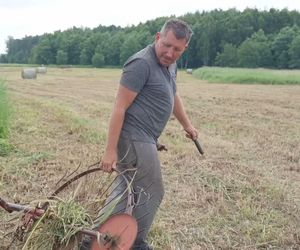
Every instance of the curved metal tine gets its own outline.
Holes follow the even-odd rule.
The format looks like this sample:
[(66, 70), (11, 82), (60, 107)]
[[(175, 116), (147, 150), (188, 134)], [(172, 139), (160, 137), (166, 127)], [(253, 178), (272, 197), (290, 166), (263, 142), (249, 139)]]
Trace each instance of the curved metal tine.
[[(102, 191), (102, 195), (99, 197), (100, 199), (106, 194), (107, 194), (108, 191), (111, 187), (117, 178), (119, 174), (111, 181), (110, 186), (109, 184), (103, 193)], [(114, 200), (118, 198), (118, 196), (115, 197), (108, 202), (104, 204), (104, 205), (100, 210), (100, 211), (105, 209), (104, 208), (110, 205)], [(101, 214), (97, 214), (99, 215), (96, 217), (96, 220), (104, 214), (102, 213)], [(124, 202), (123, 201), (128, 198), (126, 196), (120, 200), (120, 201)], [(120, 182), (114, 189), (114, 190), (117, 189), (121, 184)], [(113, 191), (113, 190), (111, 191), (112, 193)], [(124, 178), (125, 180), (125, 177)]]
[(102, 170), (99, 168), (92, 168), (90, 169), (89, 169), (73, 177), (69, 180), (66, 182), (52, 193), (48, 198), (48, 199), (52, 199), (65, 188), (70, 184), (84, 176), (85, 176), (94, 172), (97, 171)]
[[(147, 190), (152, 184), (153, 186), (153, 183), (151, 184), (145, 189), (141, 188), (141, 190), (139, 191), (133, 191), (134, 194), (138, 197), (136, 201), (134, 202), (134, 206), (141, 206), (145, 204), (151, 199), (151, 195), (147, 192)], [(140, 203), (140, 201), (142, 193), (147, 197), (143, 203)]]
[[(129, 168), (122, 171), (118, 170), (119, 169), (114, 169), (118, 175), (115, 177), (110, 186), (111, 187), (113, 183), (119, 175), (125, 181), (127, 188), (121, 193), (112, 198), (109, 202), (105, 203), (105, 204), (100, 210), (101, 213), (97, 216), (95, 220), (99, 218), (105, 213), (105, 209), (104, 208), (108, 207), (111, 203), (120, 198), (120, 194), (122, 197), (126, 192), (127, 194), (118, 202), (124, 202), (127, 198), (127, 204), (125, 209), (125, 213), (132, 215), (132, 210), (134, 206), (134, 200), (133, 189), (131, 185), (136, 173), (136, 168)], [(135, 171), (131, 180), (130, 181), (128, 177), (126, 177), (125, 173), (130, 171)], [(121, 185), (123, 185), (121, 181), (111, 192), (111, 193), (115, 190)], [(118, 213), (123, 212), (123, 208), (119, 211), (115, 211), (114, 213)]]
[[(132, 186), (132, 183), (134, 179), (137, 172), (136, 173), (136, 169), (133, 171), (135, 171), (133, 175), (130, 180), (127, 179), (123, 170), (123, 173), (120, 173), (122, 177), (123, 177), (126, 182), (128, 190), (126, 209), (125, 211), (126, 213), (131, 215), (134, 207), (135, 206), (134, 197), (134, 190)], [(129, 170), (130, 172), (130, 169), (126, 169), (127, 171)]]
[(5, 200), (0, 197), (0, 206), (5, 210), (10, 213), (11, 213), (15, 210), (11, 209), (11, 207), (9, 205), (9, 203), (5, 201)]
[(98, 198), (102, 198), (104, 194), (108, 193), (107, 192), (113, 184), (115, 180), (116, 180), (118, 176), (115, 176), (113, 179), (104, 191), (105, 192), (102, 192), (101, 196)]
[[(95, 167), (96, 166), (100, 164), (100, 161), (97, 162), (87, 167), (87, 170), (84, 171), (74, 176), (70, 179), (68, 180), (52, 193), (48, 198), (49, 199), (53, 199), (57, 194), (71, 183), (84, 176), (94, 172), (96, 171), (100, 171), (102, 169), (99, 167)], [(66, 177), (66, 174), (58, 181), (56, 185), (61, 182), (64, 178), (68, 178), (73, 175), (73, 174), (77, 172), (77, 171), (80, 166), (80, 164), (75, 171), (74, 171)], [(94, 166), (95, 168), (93, 168)]]
[(81, 166), (81, 162), (80, 162), (76, 169), (74, 171), (69, 174), (68, 175), (68, 171), (66, 171), (64, 175), (56, 182), (56, 186), (57, 186), (64, 180), (70, 178), (73, 174), (77, 172), (77, 171), (80, 167)]
[[(120, 175), (121, 175), (127, 184), (127, 186), (130, 182), (126, 177), (124, 174), (129, 171), (136, 171), (136, 168), (129, 168), (122, 171), (121, 171), (116, 168), (114, 168), (113, 171), (115, 171), (118, 175), (114, 178), (110, 184), (105, 190), (100, 197), (101, 198), (108, 190), (112, 185), (117, 178), (119, 174)], [(125, 154), (122, 159), (117, 162), (117, 165), (128, 165), (133, 163), (135, 161), (129, 162), (121, 162), (125, 159), (128, 154), (131, 147), (131, 145), (130, 145), (127, 150)], [(98, 161), (98, 162), (90, 166), (89, 168), (96, 165), (100, 165), (101, 161)], [(108, 205), (110, 203), (109, 201)], [(117, 188), (119, 185), (116, 187)]]
[[(128, 197), (125, 197), (120, 200), (120, 203), (122, 200), (122, 203), (125, 199), (131, 200), (127, 203), (132, 203), (129, 205), (127, 205), (126, 212), (127, 213), (131, 215), (132, 215), (132, 209), (137, 206), (141, 206), (145, 204), (151, 199), (151, 195), (146, 192), (143, 190), (137, 192), (137, 191), (132, 190), (132, 193), (128, 195)], [(147, 196), (146, 200), (142, 203), (139, 203), (140, 197), (142, 192)], [(117, 214), (123, 212), (123, 208), (114, 212)], [(138, 194), (136, 202), (135, 199), (136, 195), (134, 194)], [(117, 198), (116, 196), (115, 198), (110, 201), (109, 203), (113, 200)], [(129, 198), (129, 196), (131, 196), (130, 199)]]
[[(132, 187), (131, 194), (128, 195), (132, 195), (133, 198), (131, 200), (132, 204), (130, 205), (132, 208), (136, 206), (141, 206), (145, 204), (151, 199), (151, 196), (148, 192), (147, 194), (147, 189), (152, 185), (154, 184), (152, 182), (145, 190), (135, 191)], [(120, 173), (126, 182), (128, 187), (129, 184), (129, 181), (124, 174), (125, 173), (128, 171), (135, 171), (138, 169), (137, 168), (133, 168), (129, 169), (126, 169), (122, 172), (115, 170)], [(146, 197), (147, 197), (143, 203), (138, 203), (140, 202), (140, 198), (142, 194), (143, 193), (144, 193)], [(138, 197), (135, 202), (135, 200), (134, 197)], [(122, 201), (124, 200), (123, 198)]]
[[(122, 172), (116, 169), (113, 170), (118, 174), (115, 178), (114, 176), (114, 178), (111, 182), (110, 184), (105, 190), (100, 197), (101, 199), (102, 197), (109, 189), (113, 184), (116, 179), (117, 179), (119, 175), (122, 176), (128, 186), (130, 182), (131, 183), (133, 181), (129, 181), (127, 178), (124, 174), (125, 173), (129, 171), (134, 171), (137, 169), (127, 169), (123, 171)], [(118, 187), (119, 187), (119, 186), (121, 183), (117, 185), (115, 189)]]

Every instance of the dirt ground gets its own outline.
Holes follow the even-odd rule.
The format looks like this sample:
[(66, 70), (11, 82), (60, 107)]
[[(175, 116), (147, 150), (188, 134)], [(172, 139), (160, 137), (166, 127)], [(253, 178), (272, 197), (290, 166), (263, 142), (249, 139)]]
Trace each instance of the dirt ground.
[[(206, 154), (201, 156), (192, 142), (185, 138), (184, 133), (178, 122), (172, 116), (159, 141), (167, 146), (168, 151), (160, 153), (165, 186), (165, 196), (150, 234), (149, 239), (155, 249), (196, 249), (300, 249), (300, 86), (276, 85), (262, 85), (216, 84), (203, 82), (180, 70), (178, 77), (178, 92), (195, 127), (199, 129), (200, 135), (199, 140)], [(9, 141), (14, 149), (7, 157), (0, 157), (0, 196), (8, 200), (25, 204), (42, 199), (54, 190), (60, 178), (75, 169), (84, 170), (88, 166), (100, 160), (105, 142), (109, 119), (121, 72), (117, 69), (48, 68), (47, 74), (39, 74), (36, 80), (22, 80), (20, 67), (0, 67), (0, 78), (5, 80), (12, 105), (11, 135)], [(9, 240), (5, 236), (10, 225), (7, 213), (0, 211), (0, 239)]]

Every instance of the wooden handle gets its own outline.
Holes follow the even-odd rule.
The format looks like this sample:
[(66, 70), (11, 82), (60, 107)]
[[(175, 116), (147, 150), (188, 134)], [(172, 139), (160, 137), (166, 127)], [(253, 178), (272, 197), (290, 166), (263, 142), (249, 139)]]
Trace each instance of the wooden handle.
[(204, 152), (198, 140), (196, 139), (197, 140), (193, 140), (198, 150), (201, 155), (204, 155)]

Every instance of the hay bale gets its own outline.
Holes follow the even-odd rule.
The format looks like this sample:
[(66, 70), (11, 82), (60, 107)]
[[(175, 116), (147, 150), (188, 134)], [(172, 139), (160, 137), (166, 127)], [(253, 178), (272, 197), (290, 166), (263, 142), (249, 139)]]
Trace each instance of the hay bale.
[(192, 74), (193, 70), (192, 69), (188, 69), (185, 71), (189, 74)]
[(37, 70), (34, 68), (23, 68), (22, 71), (22, 79), (36, 79), (37, 77)]
[(37, 73), (44, 74), (48, 73), (47, 72), (47, 68), (43, 66), (39, 66), (41, 67), (37, 67)]

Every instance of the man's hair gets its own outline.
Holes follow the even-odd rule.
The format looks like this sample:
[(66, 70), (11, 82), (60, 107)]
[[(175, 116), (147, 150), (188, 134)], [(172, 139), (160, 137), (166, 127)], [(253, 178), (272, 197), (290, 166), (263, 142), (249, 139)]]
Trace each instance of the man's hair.
[(160, 32), (162, 35), (166, 35), (168, 31), (172, 30), (174, 34), (177, 39), (185, 39), (188, 44), (193, 34), (193, 32), (192, 30), (187, 23), (182, 20), (176, 18), (172, 18), (172, 19), (167, 20), (163, 26)]

